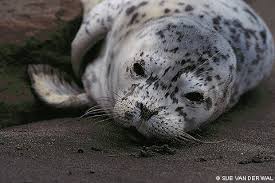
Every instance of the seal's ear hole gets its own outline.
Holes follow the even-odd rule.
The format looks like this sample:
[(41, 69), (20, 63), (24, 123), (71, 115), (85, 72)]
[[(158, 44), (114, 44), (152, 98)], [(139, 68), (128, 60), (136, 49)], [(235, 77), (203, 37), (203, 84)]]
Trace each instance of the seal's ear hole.
[(138, 75), (144, 77), (145, 76), (145, 72), (143, 66), (139, 63), (135, 63), (133, 66), (133, 71)]
[(193, 102), (197, 102), (202, 103), (204, 101), (204, 97), (202, 93), (198, 92), (192, 92), (185, 94), (184, 97)]

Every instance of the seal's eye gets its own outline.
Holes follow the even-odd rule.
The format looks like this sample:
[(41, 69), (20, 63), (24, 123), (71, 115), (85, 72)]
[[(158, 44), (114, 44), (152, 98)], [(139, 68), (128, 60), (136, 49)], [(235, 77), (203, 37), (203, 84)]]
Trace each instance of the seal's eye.
[(145, 72), (144, 69), (141, 64), (137, 63), (136, 62), (133, 66), (133, 71), (138, 75), (144, 77), (145, 76)]
[(202, 103), (204, 101), (204, 97), (202, 93), (196, 92), (192, 92), (185, 94), (184, 97), (193, 102), (197, 102)]

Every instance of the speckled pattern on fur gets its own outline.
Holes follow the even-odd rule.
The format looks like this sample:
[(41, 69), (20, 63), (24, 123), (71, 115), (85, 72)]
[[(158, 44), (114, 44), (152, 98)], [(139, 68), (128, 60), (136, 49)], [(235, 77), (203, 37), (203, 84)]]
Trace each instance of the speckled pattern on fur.
[[(183, 140), (192, 139), (185, 132), (198, 128), (202, 124), (212, 121), (236, 104), (242, 94), (258, 85), (264, 78), (269, 76), (272, 68), (274, 55), (274, 45), (271, 33), (260, 17), (243, 0), (105, 0), (90, 10), (90, 4), (87, 0), (83, 2), (85, 11), (82, 25), (72, 45), (72, 63), (75, 73), (82, 76), (85, 92), (90, 101), (95, 101), (106, 111), (110, 112), (119, 124), (126, 127), (134, 127), (142, 134), (147, 137), (156, 137), (162, 139), (176, 139)], [(98, 58), (90, 62), (87, 66), (83, 66), (82, 59), (86, 52), (100, 40), (105, 38), (104, 45)], [(85, 67), (85, 73), (81, 74), (81, 67)]]

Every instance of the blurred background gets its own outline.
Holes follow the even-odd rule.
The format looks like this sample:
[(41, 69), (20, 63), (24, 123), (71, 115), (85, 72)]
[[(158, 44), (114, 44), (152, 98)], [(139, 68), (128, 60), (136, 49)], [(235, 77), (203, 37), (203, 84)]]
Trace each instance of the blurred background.
[(19, 43), (28, 38), (34, 36), (44, 38), (48, 31), (54, 31), (57, 27), (60, 21), (68, 21), (73, 19), (76, 17), (81, 15), (81, 4), (79, 0), (19, 0), (0, 0), (0, 16), (1, 14), (0, 27), (1, 43)]

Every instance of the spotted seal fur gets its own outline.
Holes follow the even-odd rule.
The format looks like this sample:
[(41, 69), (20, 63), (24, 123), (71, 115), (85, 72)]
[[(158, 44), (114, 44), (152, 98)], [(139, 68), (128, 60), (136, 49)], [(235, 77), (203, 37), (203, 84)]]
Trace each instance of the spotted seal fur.
[[(39, 65), (31, 65), (28, 70), (32, 81), (32, 86), (40, 98), (46, 103), (56, 107), (75, 107), (99, 105), (105, 111), (113, 117), (117, 123), (125, 127), (133, 127), (144, 136), (149, 138), (153, 137), (161, 139), (191, 139), (187, 132), (215, 119), (236, 104), (241, 95), (257, 86), (263, 79), (270, 75), (274, 57), (274, 45), (272, 35), (264, 22), (251, 7), (241, 0), (105, 0), (92, 8), (92, 1), (83, 0), (85, 12), (82, 25), (72, 44), (72, 64), (74, 72), (83, 82), (84, 90), (72, 82), (65, 81), (65, 74), (49, 66)], [(85, 54), (100, 40), (104, 40), (103, 47), (98, 57), (86, 65), (82, 61)], [(95, 112), (92, 107), (90, 112)]]

